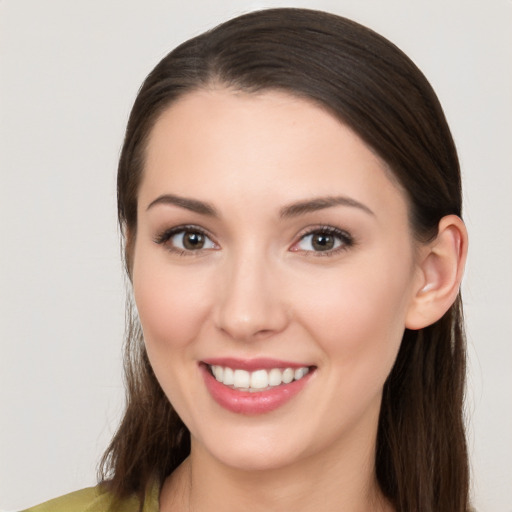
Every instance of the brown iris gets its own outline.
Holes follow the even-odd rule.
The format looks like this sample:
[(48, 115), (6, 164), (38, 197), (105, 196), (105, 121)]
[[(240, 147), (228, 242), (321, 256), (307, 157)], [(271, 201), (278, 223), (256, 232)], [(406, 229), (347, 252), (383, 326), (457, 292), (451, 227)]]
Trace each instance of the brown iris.
[(311, 243), (313, 248), (317, 251), (325, 251), (333, 249), (335, 242), (335, 237), (332, 235), (324, 233), (318, 233), (312, 235)]
[(188, 250), (194, 250), (203, 249), (205, 241), (205, 236), (201, 233), (192, 231), (184, 232), (183, 239), (183, 247)]

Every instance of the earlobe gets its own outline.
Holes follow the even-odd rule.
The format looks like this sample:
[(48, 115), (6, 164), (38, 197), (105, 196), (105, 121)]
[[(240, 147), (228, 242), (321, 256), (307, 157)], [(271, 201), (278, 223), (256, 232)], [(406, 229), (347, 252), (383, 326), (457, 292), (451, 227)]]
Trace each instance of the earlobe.
[(439, 223), (438, 234), (434, 240), (421, 249), (422, 255), (418, 270), (419, 274), (418, 284), (411, 301), (406, 318), (406, 328), (415, 330), (423, 328), (434, 323), (441, 318), (454, 302), (458, 294), (462, 278), (467, 254), (468, 240), (466, 228), (462, 220), (457, 215), (449, 215), (442, 218)]

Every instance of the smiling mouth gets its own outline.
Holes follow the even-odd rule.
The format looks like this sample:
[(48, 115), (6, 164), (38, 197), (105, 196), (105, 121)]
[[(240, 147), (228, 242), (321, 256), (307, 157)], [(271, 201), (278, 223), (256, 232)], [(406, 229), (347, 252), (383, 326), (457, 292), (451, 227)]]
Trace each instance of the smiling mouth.
[(234, 369), (228, 366), (214, 365), (207, 364), (208, 371), (218, 382), (238, 391), (249, 392), (259, 392), (271, 390), (271, 389), (300, 380), (315, 368), (306, 366), (295, 368), (281, 368), (261, 369), (253, 371), (249, 371), (241, 369)]

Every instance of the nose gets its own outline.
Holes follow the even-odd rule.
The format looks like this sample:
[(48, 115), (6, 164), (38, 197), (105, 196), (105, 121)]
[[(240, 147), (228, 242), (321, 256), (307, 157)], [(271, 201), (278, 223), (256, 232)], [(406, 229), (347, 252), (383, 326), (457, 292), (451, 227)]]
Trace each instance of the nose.
[(220, 281), (219, 299), (216, 305), (215, 320), (217, 328), (233, 339), (243, 341), (249, 341), (269, 337), (284, 330), (289, 321), (287, 308), (284, 299), (285, 293), (277, 272), (265, 257), (254, 252), (229, 259), (225, 264)]

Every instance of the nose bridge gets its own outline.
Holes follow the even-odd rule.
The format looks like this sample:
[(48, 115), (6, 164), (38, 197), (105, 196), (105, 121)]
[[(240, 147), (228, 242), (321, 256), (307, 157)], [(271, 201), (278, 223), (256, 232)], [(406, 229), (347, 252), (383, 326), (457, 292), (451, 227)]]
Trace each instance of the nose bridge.
[(217, 305), (217, 326), (231, 337), (240, 340), (248, 340), (281, 331), (287, 323), (287, 317), (280, 290), (276, 283), (276, 263), (263, 251), (253, 246), (231, 253), (225, 260), (222, 274), (220, 299)]

